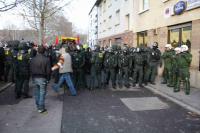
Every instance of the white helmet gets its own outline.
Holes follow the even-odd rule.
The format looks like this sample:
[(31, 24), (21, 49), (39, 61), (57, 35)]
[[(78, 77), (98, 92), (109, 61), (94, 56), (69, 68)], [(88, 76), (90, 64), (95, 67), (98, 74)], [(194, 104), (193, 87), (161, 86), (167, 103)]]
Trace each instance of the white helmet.
[(177, 47), (174, 49), (176, 53), (180, 53), (181, 52), (181, 48), (179, 47)]
[(166, 44), (165, 47), (166, 48), (172, 49), (172, 48), (171, 44)]
[(188, 46), (186, 45), (182, 45), (181, 48), (182, 53), (183, 52), (188, 51)]

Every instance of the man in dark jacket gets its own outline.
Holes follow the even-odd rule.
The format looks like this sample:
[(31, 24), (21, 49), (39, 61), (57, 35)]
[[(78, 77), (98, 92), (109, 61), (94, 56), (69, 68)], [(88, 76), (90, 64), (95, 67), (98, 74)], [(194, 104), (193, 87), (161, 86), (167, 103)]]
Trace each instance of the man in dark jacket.
[(40, 46), (39, 46), (38, 50), (38, 54), (31, 60), (30, 68), (31, 66), (31, 72), (33, 80), (33, 84), (35, 88), (35, 100), (37, 107), (39, 113), (42, 113), (48, 111), (45, 108), (45, 98), (46, 92), (47, 82), (50, 78), (50, 74), (51, 68), (49, 59), (46, 57), (44, 55), (45, 50), (44, 47)]

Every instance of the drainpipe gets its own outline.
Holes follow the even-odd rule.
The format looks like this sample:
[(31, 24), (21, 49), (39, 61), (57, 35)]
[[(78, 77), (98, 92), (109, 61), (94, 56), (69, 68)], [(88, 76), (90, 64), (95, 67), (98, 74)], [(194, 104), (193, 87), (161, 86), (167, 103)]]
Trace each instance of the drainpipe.
[(199, 72), (200, 70), (200, 49), (199, 51)]

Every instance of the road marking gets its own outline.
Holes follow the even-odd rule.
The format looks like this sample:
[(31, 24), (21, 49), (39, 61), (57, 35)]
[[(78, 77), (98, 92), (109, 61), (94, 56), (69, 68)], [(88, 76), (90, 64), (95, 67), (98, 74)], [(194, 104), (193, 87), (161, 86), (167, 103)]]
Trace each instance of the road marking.
[(169, 105), (166, 103), (162, 101), (157, 97), (141, 97), (143, 98), (139, 97), (141, 98), (121, 98), (121, 101), (132, 111), (138, 111), (153, 110), (158, 110), (165, 109), (169, 108)]

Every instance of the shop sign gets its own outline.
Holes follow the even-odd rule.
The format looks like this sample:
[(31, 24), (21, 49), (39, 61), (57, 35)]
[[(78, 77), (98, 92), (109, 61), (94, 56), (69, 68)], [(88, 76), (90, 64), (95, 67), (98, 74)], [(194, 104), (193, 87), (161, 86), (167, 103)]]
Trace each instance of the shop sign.
[(168, 18), (173, 15), (173, 6), (165, 8), (164, 13), (164, 17), (167, 18)]
[(179, 15), (183, 13), (186, 8), (186, 3), (184, 1), (180, 1), (174, 5), (174, 13), (175, 15)]
[(200, 7), (200, 0), (187, 0), (187, 10), (189, 10)]

